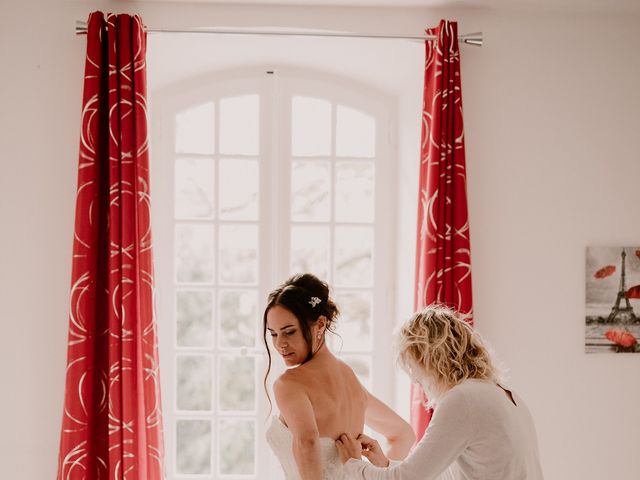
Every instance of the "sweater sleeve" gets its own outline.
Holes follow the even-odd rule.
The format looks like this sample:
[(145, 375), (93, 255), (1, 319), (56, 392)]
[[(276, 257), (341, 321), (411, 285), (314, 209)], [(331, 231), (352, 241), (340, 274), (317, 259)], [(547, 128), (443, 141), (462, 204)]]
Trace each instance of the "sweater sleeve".
[(468, 445), (474, 430), (473, 419), (464, 393), (454, 388), (445, 395), (435, 411), (426, 433), (411, 453), (404, 461), (386, 468), (379, 468), (361, 460), (351, 459), (344, 465), (351, 478), (366, 480), (435, 480), (455, 461)]

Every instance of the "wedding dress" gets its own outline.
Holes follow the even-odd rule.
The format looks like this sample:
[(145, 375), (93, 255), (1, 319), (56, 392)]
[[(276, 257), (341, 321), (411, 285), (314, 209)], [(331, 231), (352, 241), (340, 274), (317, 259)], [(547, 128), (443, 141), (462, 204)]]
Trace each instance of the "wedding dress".
[[(266, 432), (266, 439), (281, 464), (286, 480), (299, 480), (300, 478), (295, 460), (293, 454), (292, 444), (293, 438), (291, 433), (281, 420), (275, 415), (270, 418), (270, 422)], [(323, 469), (323, 480), (347, 480), (348, 478), (341, 462), (333, 439), (326, 437), (320, 437), (320, 452)]]

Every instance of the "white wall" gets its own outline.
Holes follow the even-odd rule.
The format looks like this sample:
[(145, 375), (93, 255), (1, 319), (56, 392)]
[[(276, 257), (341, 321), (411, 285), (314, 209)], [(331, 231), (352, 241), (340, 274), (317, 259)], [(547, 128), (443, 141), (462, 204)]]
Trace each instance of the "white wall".
[[(37, 0), (31, 2), (5, 1), (0, 5), (0, 57), (3, 72), (0, 91), (0, 149), (2, 153), (0, 263), (0, 301), (4, 318), (0, 363), (3, 386), (0, 398), (0, 478), (42, 480), (55, 475), (63, 392), (69, 280), (83, 64), (84, 40), (73, 36), (74, 22), (96, 8), (141, 13), (147, 24), (155, 26), (207, 25), (267, 25), (383, 32), (417, 32), (444, 16), (460, 20), (462, 32), (485, 31), (485, 46), (480, 49), (464, 47), (462, 59), (476, 323), (511, 370), (512, 385), (525, 397), (536, 419), (545, 474), (551, 480), (612, 478), (630, 480), (638, 477), (637, 433), (640, 422), (639, 356), (584, 355), (583, 351), (584, 249), (586, 245), (637, 245), (640, 229), (636, 205), (640, 163), (636, 158), (635, 140), (640, 120), (638, 14), (597, 12), (578, 14), (568, 11), (472, 9), (454, 11), (241, 7), (141, 3)], [(415, 212), (410, 193), (415, 187), (416, 128), (406, 123), (398, 141), (402, 156), (399, 240), (409, 252), (414, 248)], [(412, 255), (398, 259), (398, 313), (403, 315), (411, 309)], [(409, 93), (400, 98), (400, 118), (417, 117)]]
[(637, 88), (640, 71), (638, 15), (529, 14), (496, 19), (491, 32), (476, 71), (466, 74), (469, 157), (469, 183), (474, 272), (475, 305), (479, 326), (511, 369), (514, 386), (524, 394), (536, 417), (542, 453), (549, 479), (639, 478), (640, 462), (636, 447), (640, 415), (636, 400), (640, 395), (640, 356), (584, 355), (584, 258), (586, 245), (636, 245), (640, 237), (639, 215), (633, 206), (637, 204), (640, 173), (637, 142), (640, 119), (640, 95)]

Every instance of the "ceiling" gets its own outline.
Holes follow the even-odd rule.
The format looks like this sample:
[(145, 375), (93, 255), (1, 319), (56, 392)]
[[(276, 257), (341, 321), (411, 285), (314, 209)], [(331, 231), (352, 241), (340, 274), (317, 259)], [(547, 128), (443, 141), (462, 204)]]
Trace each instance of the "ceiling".
[(145, 0), (148, 1), (163, 2), (186, 3), (231, 4), (276, 5), (303, 6), (344, 6), (348, 7), (352, 6), (369, 7), (420, 7), (443, 6), (462, 6), (466, 5), (475, 6), (486, 4), (487, 0)]
[(640, 12), (640, 0), (144, 0), (148, 2), (192, 3), (238, 5), (272, 5), (301, 6), (348, 7), (419, 8), (437, 7), (450, 8), (475, 8), (510, 9), (517, 8), (585, 11), (631, 11)]

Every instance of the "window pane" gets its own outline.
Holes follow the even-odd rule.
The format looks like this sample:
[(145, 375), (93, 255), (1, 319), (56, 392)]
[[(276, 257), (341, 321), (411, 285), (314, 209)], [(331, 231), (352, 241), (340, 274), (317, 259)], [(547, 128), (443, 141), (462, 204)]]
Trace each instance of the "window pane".
[(213, 279), (213, 253), (214, 231), (213, 225), (202, 225), (180, 224), (176, 226), (176, 274), (178, 282), (211, 282)]
[(375, 122), (374, 118), (359, 111), (342, 105), (338, 105), (336, 113), (336, 156), (363, 157), (371, 158), (375, 156)]
[(294, 96), (292, 100), (292, 154), (295, 156), (326, 156), (331, 154), (331, 103), (325, 100), (307, 97)]
[(341, 355), (340, 358), (351, 367), (360, 381), (367, 389), (371, 390), (371, 360), (370, 356), (360, 355)]
[(220, 188), (220, 218), (230, 220), (258, 220), (258, 200), (259, 182), (258, 161), (254, 160), (228, 159), (222, 159), (219, 164)]
[(175, 163), (175, 214), (176, 218), (211, 218), (214, 213), (214, 176), (215, 172), (213, 159), (178, 158)]
[(227, 284), (256, 284), (258, 268), (257, 263), (258, 241), (258, 230), (256, 226), (234, 225), (225, 225), (220, 227), (220, 281)]
[(201, 355), (180, 355), (176, 357), (177, 365), (177, 407), (179, 410), (204, 411), (211, 410), (211, 396), (212, 382), (211, 361), (210, 357)]
[(367, 161), (362, 161), (358, 162), (336, 162), (336, 185), (335, 208), (335, 219), (339, 222), (372, 222), (374, 218), (374, 163)]
[(215, 134), (214, 125), (215, 117), (214, 102), (208, 102), (179, 112), (175, 117), (176, 135), (175, 141), (176, 145), (176, 152), (181, 153), (210, 154), (214, 154), (214, 138)]
[(177, 420), (176, 425), (176, 461), (177, 473), (182, 474), (211, 474), (211, 424), (209, 421), (197, 420)]
[(220, 473), (224, 475), (250, 475), (255, 473), (255, 424), (253, 421), (241, 420), (220, 420), (219, 425), (220, 449), (219, 454)]
[(257, 306), (257, 296), (256, 292), (251, 290), (245, 291), (229, 291), (221, 290), (219, 294), (220, 302), (219, 308), (220, 328), (220, 343), (222, 347), (252, 347), (255, 345), (256, 330), (256, 325), (258, 321)]
[(178, 291), (176, 294), (176, 320), (177, 324), (176, 335), (176, 341), (178, 346), (183, 347), (197, 347), (212, 346), (213, 342), (212, 313), (213, 300), (211, 291)]
[(251, 411), (255, 410), (255, 394), (256, 374), (254, 357), (240, 356), (224, 356), (220, 358), (220, 371), (218, 391), (219, 393), (219, 407), (221, 411)]
[(372, 304), (372, 296), (370, 292), (341, 292), (336, 295), (336, 301), (340, 308), (340, 317), (336, 323), (337, 331), (341, 338), (331, 342), (338, 345), (342, 344), (342, 350), (347, 351), (370, 351), (372, 347), (372, 336), (371, 332), (372, 322), (371, 316)]
[(291, 185), (292, 193), (291, 198), (292, 220), (297, 221), (328, 221), (330, 218), (330, 200), (329, 196), (330, 186), (330, 167), (329, 162), (309, 161), (293, 161), (292, 166)]
[(372, 282), (373, 230), (369, 227), (335, 227), (335, 233), (334, 280), (337, 285), (344, 286), (371, 286)]
[(220, 152), (223, 154), (236, 154), (257, 155), (259, 152), (259, 95), (244, 95), (243, 96), (224, 98), (220, 100)]
[(322, 279), (328, 278), (329, 268), (329, 250), (330, 246), (329, 227), (311, 226), (293, 226), (291, 230), (291, 273), (303, 273), (307, 272), (312, 273)]

